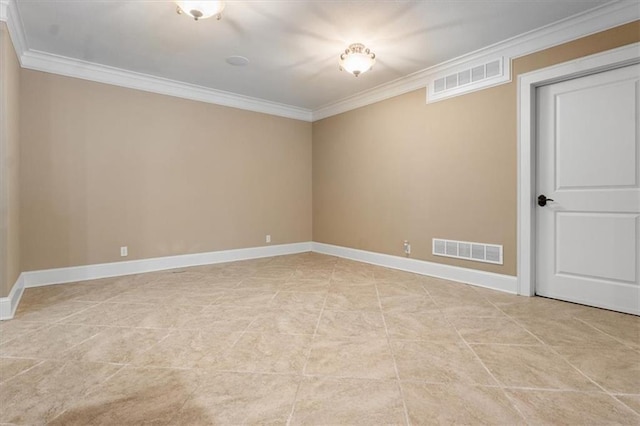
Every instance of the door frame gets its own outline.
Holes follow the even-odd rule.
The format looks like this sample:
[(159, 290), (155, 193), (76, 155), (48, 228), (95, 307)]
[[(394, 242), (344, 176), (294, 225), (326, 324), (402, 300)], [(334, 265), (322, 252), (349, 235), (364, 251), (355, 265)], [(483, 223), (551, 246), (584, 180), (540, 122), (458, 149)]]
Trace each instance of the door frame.
[(537, 87), (630, 65), (640, 63), (640, 42), (621, 47), (530, 72), (518, 76), (518, 133), (517, 154), (518, 158), (517, 177), (517, 267), (518, 295), (535, 296), (536, 248), (536, 151), (537, 141), (536, 128), (537, 118), (536, 91)]

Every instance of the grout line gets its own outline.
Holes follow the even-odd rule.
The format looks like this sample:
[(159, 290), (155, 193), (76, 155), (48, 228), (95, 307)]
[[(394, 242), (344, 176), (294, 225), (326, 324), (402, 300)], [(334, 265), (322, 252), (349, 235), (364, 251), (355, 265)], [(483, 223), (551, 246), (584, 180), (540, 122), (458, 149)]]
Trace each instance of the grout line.
[[(457, 327), (453, 324), (447, 316), (444, 316), (445, 321), (453, 328), (469, 350), (473, 353), (474, 356), (494, 381), (497, 385), (498, 384), (502, 392), (505, 397), (510, 403), (512, 407), (521, 417), (527, 423), (527, 418), (517, 405), (513, 399), (508, 394), (505, 390), (503, 385), (495, 376), (481, 359), (473, 348), (462, 335), (459, 331)], [(496, 308), (497, 308), (494, 304), (489, 301), (486, 297), (482, 297), (489, 303)], [(434, 304), (436, 303), (431, 294), (429, 294)]]
[[(448, 324), (453, 327), (464, 343), (471, 351), (495, 382), (495, 385), (469, 385), (471, 386), (501, 389), (516, 410), (526, 422), (526, 418), (505, 390), (509, 389), (531, 391), (558, 392), (575, 392), (585, 394), (606, 394), (635, 414), (639, 414), (617, 397), (636, 394), (629, 394), (609, 392), (559, 353), (550, 345), (548, 345), (528, 329), (525, 323), (521, 323), (517, 318), (507, 314), (487, 297), (479, 293), (477, 294), (505, 315), (498, 318), (507, 318), (512, 322), (534, 337), (541, 345), (549, 347), (553, 352), (580, 374), (596, 385), (597, 389), (591, 390), (559, 389), (552, 389), (529, 387), (507, 386), (500, 383), (480, 358), (472, 345), (495, 345), (528, 347), (539, 346), (535, 344), (516, 344), (468, 342), (453, 324), (453, 318), (448, 317), (441, 312), (436, 302), (424, 283), (418, 281), (416, 284), (421, 286), (425, 295), (406, 295), (410, 297), (429, 297), (436, 309)], [(39, 323), (43, 325), (24, 335), (12, 339), (7, 342), (60, 325), (74, 325), (98, 328), (97, 333), (66, 349), (62, 354), (98, 336), (106, 329), (135, 329), (164, 330), (168, 333), (160, 340), (152, 345), (145, 353), (153, 349), (175, 332), (183, 330), (193, 330), (204, 331), (201, 327), (196, 328), (160, 327), (133, 327), (108, 325), (61, 322), (98, 306), (121, 305), (162, 306), (172, 306), (171, 303), (147, 303), (138, 300), (130, 301), (123, 301), (113, 300), (128, 293), (145, 288), (154, 287), (154, 281), (147, 283), (140, 283), (138, 287), (122, 289), (118, 294), (101, 301), (85, 301), (80, 298), (69, 300), (73, 302), (79, 302), (91, 304), (78, 311), (61, 318), (45, 322), (19, 320), (28, 323)], [(307, 351), (304, 364), (299, 372), (288, 373), (276, 372), (217, 370), (209, 370), (217, 373), (242, 374), (250, 375), (255, 374), (295, 377), (299, 379), (287, 421), (287, 426), (292, 422), (304, 378), (317, 378), (330, 377), (336, 379), (349, 379), (367, 381), (389, 381), (389, 379), (317, 375), (305, 373), (307, 368), (313, 348), (313, 344), (318, 335), (319, 326), (326, 309), (328, 294), (326, 290), (315, 291), (324, 294), (323, 303), (312, 334), (254, 332), (258, 334), (277, 334), (311, 336), (311, 342)], [(406, 424), (410, 424), (408, 411), (402, 386), (402, 382), (415, 382), (432, 383), (424, 380), (400, 379), (398, 366), (392, 346), (378, 283), (375, 274), (371, 281), (375, 287), (379, 311), (382, 316), (388, 346), (393, 360), (397, 384), (403, 404)], [(220, 291), (238, 290), (240, 285), (250, 279), (261, 280), (271, 280), (275, 278), (263, 277), (256, 277), (264, 266), (288, 268), (293, 271), (283, 283), (290, 282), (293, 278), (297, 270), (304, 269), (304, 265), (281, 265), (274, 262), (275, 257), (262, 264), (251, 269), (252, 274), (241, 278), (230, 278), (220, 277), (221, 281), (230, 279), (238, 282), (231, 288), (221, 288)], [(120, 363), (100, 362), (106, 364), (121, 366), (114, 373), (89, 389), (95, 390), (126, 368), (147, 369), (164, 369), (186, 371), (207, 371), (201, 368), (160, 367)], [(240, 333), (218, 330), (239, 335), (231, 345), (217, 355), (225, 354), (235, 347), (245, 334), (252, 333), (248, 330), (259, 318), (255, 317)], [(333, 257), (331, 274), (327, 280), (327, 290), (334, 283), (341, 282), (335, 280), (337, 272), (344, 272), (345, 270), (338, 271), (341, 264), (340, 259)], [(35, 368), (48, 360), (61, 360), (53, 358), (40, 359), (26, 356), (26, 359), (32, 359), (38, 362), (24, 371), (9, 379), (5, 383)], [(612, 338), (628, 347), (624, 342), (579, 318), (573, 318), (600, 332)], [(287, 291), (296, 292), (296, 289), (282, 290), (278, 286), (275, 290), (269, 304), (280, 294)], [(183, 403), (185, 403), (196, 393), (202, 384), (198, 383)], [(179, 305), (181, 306), (200, 307), (206, 309), (212, 306), (219, 306), (212, 302), (207, 305)], [(358, 288), (372, 283), (358, 283), (348, 288)], [(170, 286), (163, 283), (159, 290), (170, 291)], [(250, 291), (257, 291), (264, 290), (248, 287), (239, 289)], [(360, 277), (366, 273), (357, 272), (352, 274), (356, 278)], [(12, 358), (25, 359), (17, 356), (1, 356), (5, 358)], [(337, 336), (338, 339), (349, 339), (349, 336)], [(57, 418), (68, 410), (64, 410), (54, 417)], [(434, 384), (452, 385), (450, 383), (440, 383), (434, 382)], [(319, 269), (328, 270), (328, 264)], [(190, 291), (187, 287), (180, 291)], [(344, 310), (344, 312), (352, 312), (355, 310)], [(203, 290), (209, 287), (197, 287)], [(247, 308), (256, 308), (256, 306), (247, 306)], [(366, 312), (378, 312), (378, 309)], [(62, 361), (66, 364), (74, 361)], [(350, 283), (344, 279), (343, 283)], [(240, 306), (232, 304), (227, 306)], [(221, 299), (221, 294), (216, 300)], [(382, 279), (380, 285), (384, 285)]]
[[(313, 343), (317, 335), (317, 332), (323, 316), (325, 308), (329, 293), (327, 292), (324, 297), (323, 304), (320, 311), (314, 330), (313, 336), (310, 343), (309, 348), (307, 352), (303, 366), (299, 375), (300, 379), (294, 395), (293, 401), (289, 415), (287, 419), (286, 425), (290, 426), (294, 414), (299, 392), (302, 385), (303, 380), (302, 380), (305, 376), (305, 372), (307, 367), (313, 347)], [(333, 268), (329, 281), (330, 283), (335, 272), (336, 264), (335, 262)]]
[[(125, 364), (105, 363), (103, 364), (118, 365), (122, 366), (119, 368), (112, 374), (107, 377), (99, 383), (85, 390), (84, 397), (91, 394), (91, 392), (100, 387), (106, 383), (117, 374), (128, 366)], [(71, 407), (63, 410), (47, 422), (49, 424), (67, 412)], [(97, 413), (89, 418), (89, 423), (98, 415)], [(67, 361), (70, 362), (72, 361)]]
[[(36, 359), (30, 358), (37, 361), (40, 361), (23, 371), (15, 375), (3, 382), (2, 381), (2, 385), (4, 385), (17, 377), (18, 377), (37, 367), (47, 361), (47, 359)], [(19, 359), (27, 359), (25, 358), (16, 358)], [(2, 358), (8, 358), (6, 357), (2, 356), (4, 357)]]
[(592, 379), (571, 363), (569, 361), (550, 345), (545, 342), (539, 337), (534, 333), (530, 331), (525, 323), (521, 323), (519, 319), (511, 316), (502, 310), (501, 308), (489, 301), (491, 303), (498, 309), (502, 311), (506, 315), (513, 320), (520, 326), (526, 330), (538, 340), (543, 346), (548, 348), (555, 354), (565, 361), (565, 363), (578, 372), (584, 377), (594, 384), (604, 392), (608, 394), (613, 397), (604, 387), (600, 386), (597, 382)]
[[(532, 335), (545, 347), (549, 348), (552, 352), (561, 358), (564, 362), (597, 387), (604, 393), (608, 395), (613, 399), (623, 405), (629, 410), (636, 414), (639, 414), (637, 412), (620, 400), (612, 393), (610, 392), (572, 363), (564, 356), (557, 351), (554, 347), (545, 342), (534, 333), (529, 330), (526, 324), (521, 322), (522, 320), (512, 316), (505, 312), (498, 306), (489, 300), (487, 299), (489, 303), (490, 303)], [(599, 332), (608, 336), (606, 333), (596, 329)], [(580, 321), (579, 319), (572, 316), (572, 318)], [(595, 328), (585, 323), (587, 325), (595, 329)], [(577, 390), (569, 390), (574, 392)], [(567, 391), (566, 389), (561, 391)]]
[(406, 401), (404, 396), (404, 392), (401, 383), (400, 378), (399, 371), (396, 359), (395, 354), (392, 347), (387, 324), (386, 321), (378, 288), (378, 284), (374, 281), (374, 285), (378, 302), (381, 317), (382, 317), (387, 343), (392, 359), (396, 376), (396, 381), (402, 402), (405, 420), (405, 425), (410, 425), (410, 421)]
[(600, 329), (595, 325), (592, 324), (587, 321), (580, 318), (574, 316), (573, 319), (574, 319), (581, 322), (590, 327), (595, 329), (599, 332), (615, 340), (619, 343), (628, 348), (637, 352), (639, 350), (638, 349), (632, 346), (623, 340), (620, 339)]

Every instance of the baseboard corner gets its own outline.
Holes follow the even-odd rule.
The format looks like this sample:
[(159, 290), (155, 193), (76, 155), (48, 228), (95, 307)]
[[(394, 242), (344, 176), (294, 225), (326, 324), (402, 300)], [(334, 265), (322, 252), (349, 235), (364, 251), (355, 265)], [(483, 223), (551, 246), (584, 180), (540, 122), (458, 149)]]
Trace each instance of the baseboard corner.
[(518, 294), (518, 284), (517, 277), (455, 266), (373, 252), (323, 243), (312, 242), (314, 252), (335, 256), (414, 273), (422, 275), (445, 279), (513, 294)]
[(14, 316), (24, 291), (24, 274), (20, 274), (20, 275), (14, 284), (8, 296), (0, 298), (0, 321), (12, 319)]

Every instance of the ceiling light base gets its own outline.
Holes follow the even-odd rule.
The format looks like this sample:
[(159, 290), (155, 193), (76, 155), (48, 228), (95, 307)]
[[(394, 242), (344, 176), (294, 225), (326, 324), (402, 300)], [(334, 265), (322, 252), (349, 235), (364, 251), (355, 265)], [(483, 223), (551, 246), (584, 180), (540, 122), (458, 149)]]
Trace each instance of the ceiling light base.
[(375, 62), (376, 55), (368, 48), (364, 44), (358, 43), (352, 43), (340, 56), (339, 67), (341, 71), (345, 70), (357, 77), (361, 74), (370, 70), (371, 70)]
[(225, 2), (221, 0), (217, 1), (192, 1), (184, 0), (182, 1), (176, 1), (177, 5), (177, 13), (181, 15), (184, 14), (190, 16), (196, 21), (208, 18), (215, 16), (217, 20), (220, 20), (225, 6)]

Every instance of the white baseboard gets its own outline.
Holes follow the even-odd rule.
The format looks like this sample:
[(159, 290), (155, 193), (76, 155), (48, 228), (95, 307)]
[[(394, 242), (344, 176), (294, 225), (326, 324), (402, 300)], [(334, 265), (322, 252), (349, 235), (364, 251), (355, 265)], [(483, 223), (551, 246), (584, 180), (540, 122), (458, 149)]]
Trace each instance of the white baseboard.
[(110, 263), (24, 272), (24, 287), (27, 288), (120, 276), (171, 269), (204, 265), (299, 253), (311, 251), (311, 242), (306, 242), (220, 251), (172, 256)]
[(0, 298), (0, 320), (12, 318), (25, 288), (35, 287), (89, 280), (188, 267), (300, 253), (311, 251), (424, 275), (436, 277), (492, 289), (514, 294), (517, 294), (517, 277), (498, 274), (390, 255), (314, 242), (297, 243), (210, 252), (119, 262), (24, 272), (19, 277), (8, 297)]
[(24, 289), (24, 274), (21, 274), (12, 288), (8, 296), (0, 298), (0, 320), (7, 320), (12, 319), (14, 315), (23, 293)]
[(458, 267), (425, 261), (343, 247), (314, 242), (311, 249), (315, 252), (349, 259), (386, 267), (434, 277), (460, 282), (513, 294), (517, 294), (517, 277)]

